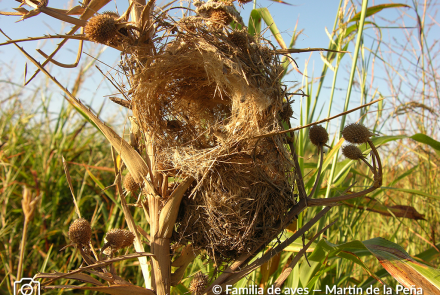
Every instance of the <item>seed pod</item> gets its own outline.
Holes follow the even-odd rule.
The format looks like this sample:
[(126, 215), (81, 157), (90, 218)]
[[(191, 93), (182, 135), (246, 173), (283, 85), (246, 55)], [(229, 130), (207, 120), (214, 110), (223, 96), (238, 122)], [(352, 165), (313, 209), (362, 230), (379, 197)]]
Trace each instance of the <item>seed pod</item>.
[(347, 158), (353, 160), (359, 160), (365, 157), (364, 156), (362, 153), (362, 152), (357, 146), (353, 145), (347, 145), (342, 148), (342, 154)]
[(207, 287), (208, 280), (208, 276), (207, 276), (200, 272), (199, 272), (197, 273), (196, 273), (192, 281), (191, 282), (189, 289), (192, 294), (195, 295), (199, 295), (203, 294), (204, 289)]
[(85, 33), (87, 38), (92, 41), (104, 44), (111, 42), (117, 34), (117, 29), (116, 24), (117, 24), (115, 16), (108, 13), (97, 15), (91, 18), (87, 23), (85, 27)]
[(355, 144), (359, 144), (368, 142), (370, 137), (373, 135), (364, 125), (356, 123), (346, 125), (342, 132), (342, 136), (349, 142)]
[(68, 231), (69, 238), (72, 242), (77, 244), (81, 246), (84, 245), (88, 245), (90, 241), (92, 233), (90, 224), (89, 223), (86, 219), (80, 218), (79, 218), (72, 223), (69, 228), (69, 233)]
[(316, 146), (321, 146), (325, 144), (328, 140), (329, 139), (328, 134), (325, 128), (319, 125), (315, 125), (311, 127), (309, 131), (309, 137), (311, 142)]
[(106, 246), (110, 246), (113, 250), (118, 250), (129, 246), (132, 245), (135, 237), (133, 233), (128, 230), (122, 229), (112, 229), (107, 233), (105, 237), (107, 241)]
[(242, 5), (248, 3), (253, 1), (251, 0), (238, 0), (239, 4)]
[(130, 173), (129, 173), (125, 176), (124, 181), (124, 187), (126, 191), (131, 193), (132, 195), (140, 189), (138, 188), (140, 188), (138, 184), (134, 179)]

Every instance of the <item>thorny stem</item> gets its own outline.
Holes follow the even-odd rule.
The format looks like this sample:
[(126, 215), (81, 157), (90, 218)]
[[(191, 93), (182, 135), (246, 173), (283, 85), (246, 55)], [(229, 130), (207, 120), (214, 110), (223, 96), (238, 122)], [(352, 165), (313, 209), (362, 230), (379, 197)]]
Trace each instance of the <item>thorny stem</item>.
[(321, 144), (318, 148), (320, 155), (320, 161), (317, 175), (316, 180), (311, 192), (310, 193), (308, 197), (308, 199), (309, 199), (314, 196), (314, 194), (320, 181), (321, 171), (322, 171), (323, 159), (323, 154), (324, 154), (323, 150), (323, 146)]
[(284, 282), (290, 274), (293, 269), (310, 246), (320, 235), (333, 225), (336, 221), (334, 221), (323, 228), (316, 234), (310, 240), (296, 255), (287, 268), (281, 273), (272, 286), (275, 288), (280, 288)]
[(311, 207), (327, 205), (355, 198), (363, 196), (377, 189), (373, 186), (363, 191), (351, 194), (349, 194), (341, 196), (329, 198), (313, 199), (309, 199), (308, 202), (309, 207)]
[(368, 162), (365, 158), (361, 158), (361, 159), (372, 171), (376, 171), (376, 168), (372, 166), (371, 166), (370, 162), (369, 164)]
[[(293, 159), (295, 171), (295, 181), (296, 181), (300, 198), (305, 200), (307, 199), (307, 195), (305, 189), (305, 187), (298, 159), (294, 143), (295, 136), (294, 132), (290, 132), (290, 140), (288, 144), (289, 144), (290, 151)], [(289, 128), (291, 128), (291, 125), (289, 121), (288, 124)]]
[(374, 155), (374, 157), (377, 161), (378, 166), (378, 170), (377, 173), (375, 173), (373, 172), (375, 176), (374, 179), (374, 187), (377, 188), (381, 187), (382, 183), (382, 166), (380, 158), (376, 148), (371, 140), (368, 140), (368, 144), (369, 144)]

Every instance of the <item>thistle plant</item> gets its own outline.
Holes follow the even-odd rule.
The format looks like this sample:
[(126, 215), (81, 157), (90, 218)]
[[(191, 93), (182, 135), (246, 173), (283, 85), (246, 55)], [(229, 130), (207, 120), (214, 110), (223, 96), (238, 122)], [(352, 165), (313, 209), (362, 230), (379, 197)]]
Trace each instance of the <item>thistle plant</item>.
[[(374, 185), (363, 191), (324, 199), (313, 198), (320, 182), (324, 151), (329, 138), (326, 129), (318, 125), (322, 121), (291, 129), (290, 120), (293, 112), (290, 106), (291, 96), (280, 78), (286, 73), (280, 55), (292, 60), (290, 53), (309, 50), (277, 48), (262, 36), (253, 36), (243, 29), (245, 25), (232, 2), (192, 1), (195, 9), (179, 8), (193, 13), (178, 20), (171, 16), (172, 2), (159, 8), (154, 1), (132, 0), (127, 10), (120, 16), (114, 12), (100, 11), (110, 0), (92, 0), (67, 10), (49, 8), (47, 1), (23, 0), (16, 14), (25, 19), (43, 13), (74, 25), (68, 34), (45, 36), (28, 40), (62, 38), (61, 43), (42, 65), (18, 45), (18, 40), (10, 40), (36, 67), (65, 92), (67, 101), (96, 126), (110, 142), (115, 166), (115, 185), (128, 229), (110, 229), (99, 252), (94, 247), (104, 241), (93, 241), (89, 221), (79, 218), (69, 228), (69, 237), (84, 259), (84, 266), (68, 273), (40, 274), (35, 278), (49, 279), (42, 282), (43, 289), (66, 288), (97, 291), (114, 294), (133, 292), (137, 294), (170, 294), (171, 286), (179, 284), (185, 269), (200, 252), (205, 252), (218, 267), (219, 276), (208, 278), (205, 273), (194, 276), (191, 291), (195, 294), (212, 294), (212, 286), (234, 284), (269, 260), (306, 232), (340, 201), (363, 196), (382, 186), (382, 168), (379, 154), (370, 138), (372, 134), (361, 125), (348, 125), (342, 133), (345, 139), (356, 144), (365, 143), (371, 147), (371, 164), (356, 152), (354, 157), (365, 161), (374, 177)], [(132, 110), (129, 142), (102, 121), (43, 67), (48, 63), (68, 67), (52, 58), (69, 39), (96, 42), (115, 48), (121, 52), (122, 59), (120, 69), (131, 89), (113, 82), (120, 95), (111, 100)], [(309, 127), (310, 141), (317, 147), (320, 158), (317, 177), (311, 191), (306, 191), (295, 145), (295, 131)], [(258, 254), (283, 232), (307, 207), (325, 207), (288, 238), (257, 258)], [(146, 288), (133, 285), (128, 278), (119, 277), (113, 265), (116, 261), (138, 258)], [(329, 223), (318, 231), (274, 282), (274, 286), (281, 286), (307, 249), (333, 223)], [(131, 194), (142, 191), (134, 210), (141, 210), (149, 224), (149, 228), (139, 228), (127, 203), (123, 188)], [(79, 272), (83, 281), (91, 282), (96, 286), (52, 285), (59, 278), (76, 279)], [(133, 245), (136, 253), (119, 255), (117, 251)], [(173, 260), (171, 250), (179, 247), (183, 249)], [(144, 239), (148, 240), (150, 253), (144, 252)], [(122, 175), (125, 168), (129, 171), (122, 184)], [(179, 267), (171, 274), (171, 266)], [(106, 286), (92, 276), (105, 281)], [(345, 154), (353, 155), (348, 147)]]

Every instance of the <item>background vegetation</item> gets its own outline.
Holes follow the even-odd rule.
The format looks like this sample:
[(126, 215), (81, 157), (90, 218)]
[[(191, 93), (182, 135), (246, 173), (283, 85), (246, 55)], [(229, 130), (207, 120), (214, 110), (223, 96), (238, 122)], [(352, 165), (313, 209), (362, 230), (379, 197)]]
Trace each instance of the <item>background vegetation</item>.
[[(327, 221), (337, 221), (322, 237), (335, 245), (381, 237), (400, 245), (413, 257), (438, 269), (440, 250), (438, 221), (440, 192), (438, 182), (440, 151), (438, 139), (439, 121), (439, 104), (438, 39), (429, 37), (430, 31), (440, 26), (435, 20), (438, 5), (436, 1), (412, 2), (408, 10), (398, 6), (385, 9), (397, 9), (416, 18), (419, 25), (416, 29), (400, 28), (407, 33), (407, 40), (395, 40), (384, 36), (384, 29), (376, 25), (373, 17), (367, 19), (365, 28), (372, 28), (364, 39), (356, 40), (356, 18), (362, 7), (354, 3), (341, 1), (341, 9), (336, 15), (329, 48), (340, 50), (349, 50), (352, 54), (336, 53), (323, 54), (324, 66), (316, 79), (308, 68), (301, 69), (304, 75), (301, 82), (291, 86), (293, 90), (300, 89), (306, 96), (300, 97), (301, 109), (295, 111), (294, 125), (305, 125), (331, 114), (336, 105), (333, 101), (338, 73), (349, 77), (344, 108), (353, 100), (362, 104), (381, 97), (388, 90), (372, 87), (372, 80), (379, 78), (392, 94), (377, 104), (360, 112), (360, 121), (379, 135), (376, 144), (382, 144), (380, 151), (384, 167), (384, 186), (366, 199), (351, 201), (332, 209)], [(62, 157), (66, 159), (72, 179), (73, 189), (84, 218), (91, 220), (94, 240), (102, 242), (104, 233), (109, 229), (126, 227), (123, 215), (116, 201), (116, 193), (113, 187), (114, 176), (109, 144), (95, 128), (77, 116), (71, 106), (63, 105), (57, 113), (52, 113), (49, 106), (54, 99), (53, 90), (40, 79), (41, 85), (31, 94), (24, 92), (23, 87), (11, 82), (2, 81), (0, 129), (0, 223), (0, 292), (8, 292), (17, 275), (21, 241), (26, 238), (25, 256), (22, 263), (23, 277), (31, 277), (38, 272), (66, 272), (81, 265), (80, 256), (70, 247), (60, 253), (59, 249), (68, 244), (67, 230), (74, 217), (74, 207), (64, 171)], [(366, 287), (376, 281), (371, 277), (374, 273), (392, 287), (397, 283), (370, 254), (358, 255), (363, 263), (355, 263), (353, 259), (341, 259), (340, 253), (321, 242), (311, 245), (310, 267), (303, 257), (285, 284), (290, 287), (305, 286), (317, 288), (327, 285), (347, 286), (356, 285)], [(338, 133), (347, 120), (343, 117), (332, 137), (331, 148), (324, 159), (324, 178), (315, 197), (336, 196), (354, 184), (353, 190), (368, 187), (372, 180), (367, 174), (367, 167), (338, 155), (343, 142)], [(241, 282), (237, 286), (255, 285), (268, 286), (302, 246), (299, 241)], [(299, 132), (297, 144), (301, 164), (309, 192), (316, 176), (317, 154), (308, 140), (307, 128)], [(187, 270), (181, 285), (172, 289), (175, 294), (186, 293), (193, 274), (200, 270), (204, 273), (213, 272), (215, 267), (201, 255)], [(135, 260), (119, 263), (120, 274), (134, 283), (142, 284), (142, 276)], [(37, 201), (34, 214), (25, 222), (22, 205), (26, 187)], [(290, 227), (292, 231), (315, 215), (317, 207), (302, 213), (297, 222)], [(78, 76), (70, 90), (75, 93), (82, 87), (84, 70)], [(331, 92), (327, 110), (318, 109), (325, 91)], [(260, 14), (251, 15), (251, 21), (259, 19), (271, 24), (271, 19), (260, 10)], [(272, 25), (266, 34), (273, 34), (281, 42), (276, 28)], [(333, 82), (331, 89), (323, 89), (324, 80)], [(143, 220), (143, 216), (133, 209), (135, 220)], [(298, 35), (295, 31), (289, 46), (294, 46)], [(319, 249), (325, 249), (327, 254), (319, 257)], [(342, 66), (347, 59), (350, 66), (346, 68)], [(306, 238), (310, 238), (316, 233), (312, 230)], [(372, 17), (379, 10), (370, 10)], [(256, 34), (263, 28), (254, 27)], [(401, 24), (390, 23), (389, 27)]]

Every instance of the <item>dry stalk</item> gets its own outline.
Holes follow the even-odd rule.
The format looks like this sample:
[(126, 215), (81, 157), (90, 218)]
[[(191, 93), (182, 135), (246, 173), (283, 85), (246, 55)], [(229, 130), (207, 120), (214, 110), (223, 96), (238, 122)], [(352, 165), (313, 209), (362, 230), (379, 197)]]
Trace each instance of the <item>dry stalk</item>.
[(33, 219), (36, 207), (39, 197), (33, 197), (30, 189), (24, 186), (22, 196), (23, 196), (22, 203), (22, 207), (24, 215), (24, 219), (22, 239), (21, 241), (19, 259), (18, 265), (17, 276), (16, 280), (20, 280), (22, 278), (23, 268), (23, 262), (25, 249), (26, 245), (28, 228), (30, 223)]
[(301, 258), (305, 254), (307, 250), (316, 239), (336, 222), (332, 222), (320, 230), (319, 230), (317, 234), (315, 234), (303, 248), (298, 252), (294, 258), (289, 264), (287, 268), (280, 274), (273, 285), (273, 288), (281, 288), (282, 285)]

